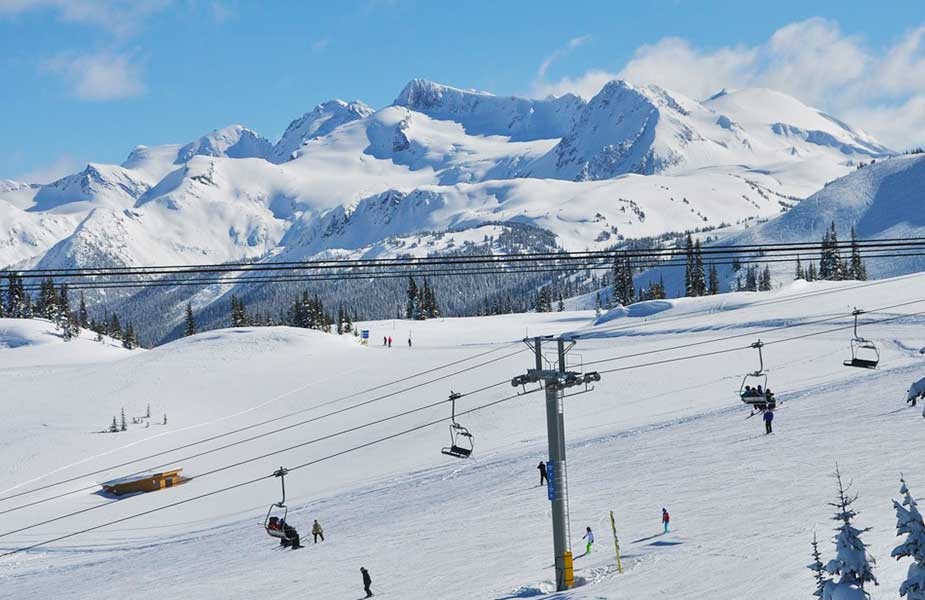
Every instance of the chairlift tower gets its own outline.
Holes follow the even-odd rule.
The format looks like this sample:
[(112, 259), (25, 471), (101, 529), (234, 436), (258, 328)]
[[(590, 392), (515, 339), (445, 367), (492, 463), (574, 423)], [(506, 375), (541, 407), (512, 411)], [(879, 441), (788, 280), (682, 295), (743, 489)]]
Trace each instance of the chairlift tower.
[[(566, 454), (564, 425), (563, 402), (567, 389), (584, 385), (584, 389), (577, 394), (592, 390), (590, 384), (601, 380), (598, 372), (581, 373), (567, 370), (566, 355), (576, 343), (573, 338), (546, 336), (523, 339), (524, 343), (535, 352), (535, 366), (524, 375), (519, 375), (512, 380), (512, 386), (519, 387), (538, 382), (545, 388), (548, 438), (548, 493), (551, 504), (556, 581), (557, 591), (569, 590), (574, 584), (574, 575), (570, 542), (567, 486)], [(557, 347), (557, 361), (551, 368), (545, 368), (542, 347), (543, 342), (555, 343)]]

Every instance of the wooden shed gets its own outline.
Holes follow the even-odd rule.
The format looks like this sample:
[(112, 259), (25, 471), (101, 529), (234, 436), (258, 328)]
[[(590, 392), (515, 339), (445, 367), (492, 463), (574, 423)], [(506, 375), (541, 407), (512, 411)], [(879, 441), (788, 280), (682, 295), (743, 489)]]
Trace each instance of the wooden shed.
[(172, 470), (156, 473), (139, 474), (102, 483), (103, 490), (114, 495), (120, 495), (155, 491), (188, 482), (189, 478), (180, 475), (182, 468)]

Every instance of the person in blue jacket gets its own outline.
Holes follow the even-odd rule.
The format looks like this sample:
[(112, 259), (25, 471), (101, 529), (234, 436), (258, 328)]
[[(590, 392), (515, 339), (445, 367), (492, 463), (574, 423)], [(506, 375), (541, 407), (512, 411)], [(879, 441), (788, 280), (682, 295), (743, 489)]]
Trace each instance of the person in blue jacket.
[(774, 413), (772, 409), (768, 408), (768, 409), (764, 411), (763, 419), (765, 424), (766, 431), (766, 435), (772, 433), (772, 422), (774, 418)]

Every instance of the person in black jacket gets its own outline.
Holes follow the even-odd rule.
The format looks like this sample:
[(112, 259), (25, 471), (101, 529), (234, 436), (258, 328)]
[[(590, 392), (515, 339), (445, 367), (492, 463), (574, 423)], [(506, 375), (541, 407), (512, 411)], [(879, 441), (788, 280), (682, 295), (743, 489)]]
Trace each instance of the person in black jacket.
[(364, 589), (366, 593), (366, 598), (372, 597), (373, 594), (370, 588), (372, 581), (368, 571), (363, 567), (361, 567), (360, 570), (362, 574), (364, 586)]
[(545, 463), (541, 460), (537, 468), (540, 473), (540, 486), (548, 482), (547, 469)]

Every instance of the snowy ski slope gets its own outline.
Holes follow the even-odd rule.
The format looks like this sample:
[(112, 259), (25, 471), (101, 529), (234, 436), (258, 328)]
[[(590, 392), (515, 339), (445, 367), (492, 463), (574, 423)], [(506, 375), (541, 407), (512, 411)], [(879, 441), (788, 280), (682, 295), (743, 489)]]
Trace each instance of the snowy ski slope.
[[(828, 559), (834, 464), (856, 483), (860, 526), (874, 527), (864, 537), (878, 562), (872, 598), (895, 598), (907, 565), (888, 559), (895, 541), (891, 503), (902, 470), (914, 494), (925, 495), (925, 475), (920, 471), (923, 417), (904, 403), (907, 386), (925, 374), (925, 274), (879, 281), (796, 283), (774, 292), (649, 302), (596, 321), (590, 311), (413, 322), (368, 322), (372, 345), (364, 348), (353, 339), (288, 328), (215, 330), (144, 352), (110, 351), (88, 338), (65, 344), (38, 328), (0, 319), (0, 444), (0, 512), (56, 495), (52, 500), (0, 515), (0, 553), (145, 511), (155, 512), (0, 560), (0, 598), (93, 598), (118, 594), (136, 598), (248, 598), (278, 596), (354, 599), (362, 595), (359, 566), (369, 568), (376, 594), (392, 598), (527, 598), (553, 591), (549, 505), (534, 467), (545, 455), (545, 412), (541, 393), (514, 398), (459, 418), (475, 435), (475, 455), (465, 462), (438, 453), (448, 441), (447, 422), (328, 460), (323, 458), (450, 415), (446, 403), (364, 428), (368, 423), (497, 383), (458, 402), (462, 411), (506, 398), (515, 391), (508, 382), (533, 362), (518, 340), (525, 336), (576, 331), (580, 339), (570, 358), (604, 373), (595, 391), (566, 400), (572, 543), (577, 554), (585, 525), (598, 534), (594, 552), (575, 561), (581, 587), (555, 598), (790, 598), (810, 595), (809, 542), (815, 529)], [(278, 481), (272, 478), (162, 511), (157, 508), (317, 459), (286, 478), (291, 520), (309, 543), (311, 519), (319, 518), (328, 541), (296, 552), (282, 550), (259, 527), (269, 504), (280, 499)], [(735, 395), (742, 375), (758, 365), (752, 350), (737, 350), (762, 337), (771, 385), (783, 402), (770, 438)], [(115, 501), (92, 493), (96, 483), (168, 462), (197, 479), (177, 488)], [(846, 368), (851, 307), (867, 308), (870, 321), (923, 313), (862, 328), (862, 334), (880, 344), (883, 366), (876, 372)], [(151, 427), (132, 426), (123, 434), (98, 434), (124, 406), (128, 416), (142, 415), (151, 404)], [(106, 468), (248, 426), (247, 430), (121, 468)], [(607, 515), (615, 512), (625, 573), (617, 574)], [(90, 512), (9, 535), (5, 532), (83, 508)], [(290, 425), (284, 431), (195, 458), (189, 456)], [(211, 470), (301, 444), (296, 448), (206, 476)], [(673, 532), (659, 536), (662, 506), (672, 513)], [(9, 500), (10, 495), (69, 478), (72, 482)], [(358, 404), (363, 406), (302, 425), (297, 423)], [(391, 386), (382, 384), (431, 369), (438, 370)], [(382, 348), (382, 336), (393, 336), (393, 348)]]

